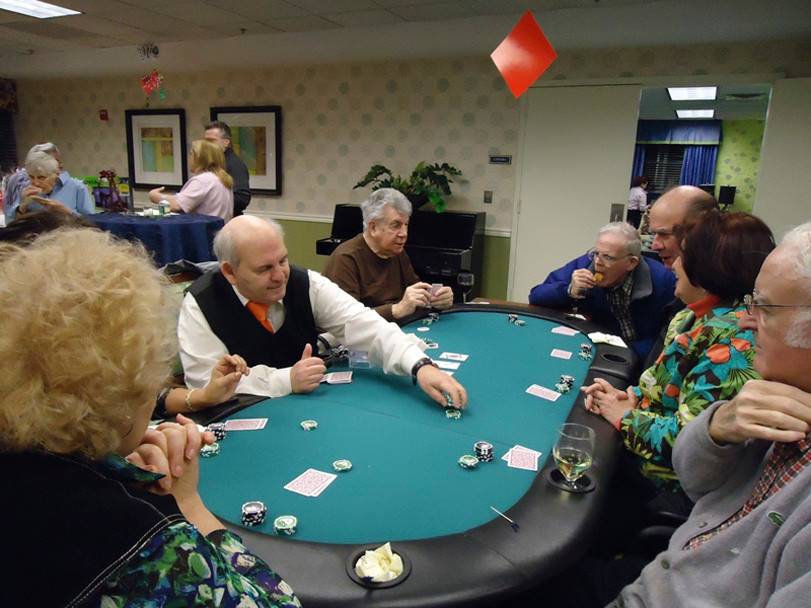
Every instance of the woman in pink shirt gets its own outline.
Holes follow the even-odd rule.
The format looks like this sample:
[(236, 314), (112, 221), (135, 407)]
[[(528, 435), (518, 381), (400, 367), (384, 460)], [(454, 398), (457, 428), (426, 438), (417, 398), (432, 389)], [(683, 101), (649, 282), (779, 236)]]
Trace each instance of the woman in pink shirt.
[(153, 188), (148, 195), (152, 203), (168, 202), (172, 211), (180, 213), (191, 213), (218, 216), (227, 222), (233, 217), (233, 180), (226, 171), (224, 153), (214, 140), (206, 139), (198, 139), (193, 142), (189, 162), (190, 169), (195, 175), (185, 183), (178, 194), (171, 195), (163, 193), (165, 187)]

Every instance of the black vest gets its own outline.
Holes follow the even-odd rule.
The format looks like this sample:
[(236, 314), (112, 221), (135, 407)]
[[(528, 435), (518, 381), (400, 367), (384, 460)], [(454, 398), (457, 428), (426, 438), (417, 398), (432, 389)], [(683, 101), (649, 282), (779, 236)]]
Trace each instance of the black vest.
[(306, 270), (292, 265), (283, 301), (285, 309), (285, 322), (274, 334), (264, 328), (247, 307), (242, 304), (231, 286), (219, 270), (209, 271), (194, 282), (189, 291), (196, 300), (214, 334), (223, 342), (230, 353), (242, 356), (249, 366), (264, 365), (276, 368), (290, 367), (300, 360), (305, 344), (310, 343), (313, 348), (313, 353), (317, 353), (317, 333), (309, 295), (309, 278)]
[(4, 490), (0, 503), (0, 519), (3, 523), (3, 538), (0, 544), (0, 572), (5, 583), (0, 600), (1, 605), (34, 607), (79, 606), (97, 598), (104, 582), (146, 546), (148, 542), (170, 525), (184, 520), (173, 497), (156, 495), (113, 479), (91, 462), (62, 455), (29, 452), (17, 454), (0, 453), (0, 486)]

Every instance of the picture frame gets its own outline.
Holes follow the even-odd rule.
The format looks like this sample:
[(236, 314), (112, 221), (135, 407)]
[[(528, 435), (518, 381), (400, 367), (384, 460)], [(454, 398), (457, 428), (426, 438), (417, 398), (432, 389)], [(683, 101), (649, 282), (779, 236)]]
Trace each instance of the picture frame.
[(125, 110), (129, 176), (131, 187), (152, 188), (162, 186), (171, 186), (179, 188), (188, 180), (185, 109), (153, 109), (151, 110)]
[(231, 145), (234, 151), (245, 163), (249, 171), (249, 183), (252, 194), (282, 195), (282, 147), (281, 143), (282, 115), (281, 106), (237, 106), (235, 107), (210, 107), (210, 117), (212, 121), (217, 120), (225, 122), (232, 131)]

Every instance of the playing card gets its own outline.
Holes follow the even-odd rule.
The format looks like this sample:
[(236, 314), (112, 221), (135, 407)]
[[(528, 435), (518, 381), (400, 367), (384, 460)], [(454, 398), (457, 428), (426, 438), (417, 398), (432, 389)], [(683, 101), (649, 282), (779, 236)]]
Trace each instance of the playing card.
[(239, 419), (227, 420), (225, 423), (225, 431), (260, 430), (266, 426), (268, 419), (266, 418), (255, 418), (253, 419)]
[(445, 359), (456, 361), (466, 361), (469, 357), (469, 355), (449, 352), (445, 352), (440, 355), (440, 358)]
[(435, 283), (431, 285), (430, 294), (431, 298), (435, 295), (436, 295), (437, 291), (443, 287), (443, 286), (444, 285)]
[(342, 372), (332, 372), (325, 375), (325, 379), (328, 384), (335, 384), (352, 383), (352, 371), (344, 371)]
[(527, 393), (552, 401), (556, 401), (561, 395), (560, 393), (536, 384), (534, 384), (529, 387), (526, 390)]
[(509, 452), (508, 466), (527, 470), (538, 471), (538, 456), (531, 452), (513, 449)]
[(581, 332), (576, 329), (564, 326), (557, 326), (552, 328), (551, 332), (553, 333), (570, 336), (573, 336)]
[(284, 486), (284, 489), (310, 497), (318, 496), (337, 476), (337, 475), (316, 470), (311, 468), (306, 471)]
[(554, 349), (550, 354), (550, 356), (567, 360), (571, 358), (572, 354), (571, 352), (558, 349)]
[(455, 362), (445, 361), (440, 359), (435, 361), (436, 365), (441, 369), (446, 370), (457, 370), (461, 363)]

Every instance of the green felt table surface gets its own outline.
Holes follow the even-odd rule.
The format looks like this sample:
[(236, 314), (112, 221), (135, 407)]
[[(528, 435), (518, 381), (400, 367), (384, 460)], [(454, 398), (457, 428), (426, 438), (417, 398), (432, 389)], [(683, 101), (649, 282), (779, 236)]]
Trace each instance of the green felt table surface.
[[(468, 389), (469, 403), (460, 420), (447, 419), (444, 410), (411, 383), (410, 377), (384, 375), (380, 369), (354, 369), (352, 384), (322, 385), (310, 394), (266, 400), (237, 413), (231, 418), (268, 418), (266, 428), (256, 431), (232, 431), (220, 443), (220, 455), (201, 461), (200, 492), (211, 511), (226, 520), (239, 523), (242, 503), (261, 499), (268, 508), (267, 520), (255, 530), (273, 534), (273, 518), (287, 513), (299, 517), (296, 540), (332, 543), (360, 543), (420, 539), (469, 530), (497, 517), (489, 507), (505, 511), (525, 494), (536, 473), (509, 467), (501, 457), (515, 444), (541, 451), (540, 469), (550, 454), (558, 425), (565, 421), (590, 365), (578, 356), (581, 343), (592, 344), (585, 335), (567, 336), (551, 332), (559, 323), (519, 314), (525, 325), (511, 324), (505, 312), (463, 311), (443, 314), (438, 322), (426, 326), (419, 320), (403, 330), (437, 342), (439, 348), (426, 351), (435, 360), (445, 351), (470, 355), (453, 374)], [(285, 485), (309, 468), (334, 474), (332, 463), (339, 458), (351, 460), (354, 469), (341, 474), (317, 497), (306, 497), (284, 489)], [(562, 373), (576, 378), (572, 392), (553, 402), (525, 393), (535, 383), (553, 390)], [(460, 456), (474, 453), (474, 443), (483, 440), (494, 444), (495, 458), (469, 471), (457, 463)], [(299, 423), (309, 418), (318, 421), (318, 429), (304, 432)], [(554, 348), (572, 353), (570, 360), (549, 357)]]

